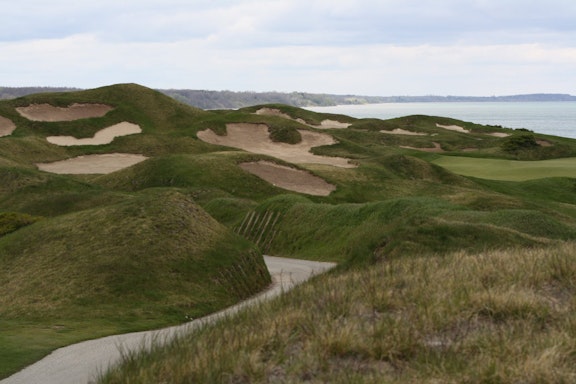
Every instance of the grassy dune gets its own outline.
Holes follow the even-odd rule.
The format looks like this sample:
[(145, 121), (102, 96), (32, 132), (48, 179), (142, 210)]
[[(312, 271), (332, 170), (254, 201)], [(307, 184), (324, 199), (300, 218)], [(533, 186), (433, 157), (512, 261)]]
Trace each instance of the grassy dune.
[[(179, 323), (231, 304), (262, 289), (269, 281), (261, 254), (340, 262), (339, 269), (277, 300), (144, 356), (126, 356), (126, 364), (102, 381), (107, 382), (519, 382), (572, 382), (576, 373), (568, 362), (574, 355), (574, 242), (576, 238), (576, 205), (574, 163), (576, 140), (547, 136), (433, 116), (409, 116), (384, 121), (318, 113), (276, 104), (231, 111), (201, 111), (133, 83), (85, 91), (34, 95), (0, 102), (0, 114), (18, 126), (11, 136), (0, 137), (0, 378), (65, 344), (104, 335)], [(312, 148), (316, 155), (350, 158), (358, 168), (340, 168), (319, 164), (293, 165), (271, 157), (205, 143), (195, 133), (208, 128), (223, 136), (229, 123), (265, 123), (274, 142), (297, 143), (302, 129), (331, 134), (338, 144)], [(238, 163), (265, 160), (306, 170), (336, 186), (336, 191), (324, 197), (288, 192), (240, 169)], [(150, 159), (108, 175), (55, 175), (39, 171), (34, 164), (85, 155), (117, 152), (143, 154)], [(65, 107), (74, 103), (101, 103), (114, 108), (104, 116), (67, 122), (29, 122), (14, 109), (36, 103)], [(51, 135), (93, 136), (98, 130), (125, 121), (140, 125), (143, 131), (100, 146), (59, 147), (45, 141)], [(351, 124), (349, 128), (315, 129), (325, 119)], [(262, 108), (274, 109), (287, 116), (255, 114)], [(390, 134), (399, 129), (420, 135)], [(459, 126), (467, 132), (451, 130), (441, 126)], [(435, 147), (442, 153), (423, 151)]]
[(575, 287), (576, 275), (575, 244), (568, 243), (551, 247), (470, 253), (462, 251), (440, 255), (432, 254), (398, 258), (364, 268), (322, 276), (275, 301), (204, 330), (194, 332), (168, 346), (144, 355), (127, 355), (123, 365), (104, 376), (100, 383), (152, 383), (168, 381), (172, 383), (208, 382), (221, 383), (319, 382), (343, 383), (569, 383), (576, 380), (576, 370), (573, 359), (576, 348)]

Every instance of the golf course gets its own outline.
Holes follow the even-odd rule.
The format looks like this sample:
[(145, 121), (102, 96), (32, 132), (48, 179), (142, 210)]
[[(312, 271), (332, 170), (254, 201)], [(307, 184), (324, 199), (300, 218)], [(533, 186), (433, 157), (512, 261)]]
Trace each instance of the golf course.
[(336, 264), (333, 268), (280, 295), (146, 349), (122, 353), (120, 364), (98, 373), (97, 383), (576, 383), (576, 140), (437, 116), (414, 115), (385, 120), (320, 113), (281, 104), (266, 104), (231, 110), (201, 110), (138, 84), (118, 84), (89, 90), (34, 94), (0, 101), (0, 382), (44, 358), (55, 350), (88, 340), (182, 325), (250, 299), (274, 286), (264, 255)]

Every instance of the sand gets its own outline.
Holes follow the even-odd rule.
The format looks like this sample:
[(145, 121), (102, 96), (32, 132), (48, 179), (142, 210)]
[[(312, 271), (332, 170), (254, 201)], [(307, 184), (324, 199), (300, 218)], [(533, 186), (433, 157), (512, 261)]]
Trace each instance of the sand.
[(491, 136), (498, 137), (502, 138), (510, 136), (511, 134), (506, 133), (502, 132), (494, 132), (490, 133), (487, 133), (487, 135)]
[(232, 147), (242, 149), (249, 152), (267, 155), (281, 159), (288, 162), (300, 164), (308, 163), (317, 164), (325, 164), (345, 168), (354, 168), (357, 166), (350, 163), (349, 159), (336, 157), (318, 156), (310, 152), (311, 148), (320, 146), (337, 144), (337, 142), (331, 135), (304, 130), (299, 130), (302, 137), (301, 143), (296, 144), (292, 144), (273, 142), (270, 138), (267, 124), (242, 123), (236, 124), (227, 124), (227, 136), (222, 136), (216, 135), (212, 130), (208, 129), (197, 133), (198, 138), (208, 143)]
[(113, 153), (111, 154), (87, 155), (50, 163), (40, 163), (36, 164), (40, 170), (52, 173), (61, 174), (108, 174), (134, 165), (147, 159), (146, 155)]
[(442, 125), (437, 123), (436, 126), (437, 127), (453, 131), (464, 133), (470, 133), (470, 131), (463, 128), (463, 127), (455, 125)]
[(397, 128), (391, 131), (383, 130), (379, 131), (382, 133), (389, 134), (403, 135), (422, 136), (428, 136), (428, 134), (426, 133), (422, 133), (411, 131), (406, 130), (399, 128)]
[(259, 161), (239, 164), (241, 168), (259, 177), (280, 188), (301, 193), (318, 196), (327, 196), (337, 188), (321, 178), (308, 172), (280, 165), (267, 161)]
[(296, 121), (300, 123), (314, 128), (323, 129), (340, 129), (347, 128), (353, 124), (349, 123), (345, 123), (333, 120), (327, 119), (322, 121), (320, 125), (313, 125), (306, 123), (303, 119), (299, 118), (295, 119), (289, 115), (277, 109), (264, 107), (256, 111), (256, 114), (261, 115), (277, 116), (280, 117)]
[(72, 136), (50, 136), (46, 138), (48, 142), (61, 146), (95, 145), (102, 145), (109, 144), (117, 137), (141, 133), (142, 131), (139, 125), (127, 122), (122, 122), (98, 131), (92, 138), (86, 138), (78, 139)]
[(32, 121), (54, 122), (63, 121), (70, 121), (88, 118), (101, 117), (113, 109), (111, 106), (100, 104), (82, 104), (76, 103), (64, 108), (53, 106), (49, 104), (32, 104), (26, 107), (20, 107), (15, 109), (20, 113), (20, 115)]
[(16, 126), (10, 119), (0, 116), (0, 137), (8, 136), (11, 135), (16, 128)]

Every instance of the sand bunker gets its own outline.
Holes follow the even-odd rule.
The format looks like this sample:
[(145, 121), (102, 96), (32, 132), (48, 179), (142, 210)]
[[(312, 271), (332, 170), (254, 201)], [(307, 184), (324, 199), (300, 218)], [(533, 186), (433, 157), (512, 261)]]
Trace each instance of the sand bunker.
[(328, 183), (321, 178), (304, 171), (280, 165), (266, 161), (259, 161), (239, 164), (241, 168), (253, 174), (278, 187), (288, 190), (316, 196), (328, 196), (337, 187)]
[(0, 116), (0, 137), (11, 135), (16, 128), (15, 124), (9, 119), (8, 119), (4, 117)]
[(326, 119), (322, 121), (320, 125), (312, 125), (307, 123), (303, 119), (299, 118), (295, 119), (289, 115), (283, 112), (278, 109), (270, 108), (262, 108), (258, 110), (257, 109), (256, 114), (260, 115), (277, 116), (296, 121), (302, 124), (307, 125), (311, 127), (322, 129), (340, 129), (347, 128), (353, 124), (349, 123), (345, 123), (333, 120)]
[(498, 137), (502, 138), (510, 136), (510, 134), (502, 132), (493, 132), (491, 133), (487, 133), (487, 135), (491, 136)]
[(404, 135), (423, 136), (428, 136), (428, 134), (426, 133), (422, 133), (411, 131), (406, 130), (399, 128), (398, 128), (391, 131), (383, 130), (379, 131), (382, 133), (389, 134)]
[(436, 128), (437, 127), (453, 131), (464, 133), (470, 133), (470, 131), (460, 126), (454, 125), (446, 125), (436, 124)]
[(101, 104), (80, 104), (76, 103), (64, 108), (53, 106), (49, 104), (32, 104), (26, 107), (20, 107), (15, 109), (20, 113), (20, 115), (32, 121), (54, 122), (63, 121), (70, 121), (88, 118), (101, 117), (114, 108), (110, 106)]
[(61, 146), (97, 145), (102, 145), (109, 144), (117, 137), (141, 133), (142, 131), (139, 125), (127, 122), (122, 122), (99, 131), (91, 138), (86, 138), (78, 139), (72, 136), (50, 136), (46, 138), (48, 142)]
[(440, 152), (444, 152), (444, 150), (442, 149), (440, 144), (436, 142), (433, 142), (434, 147), (432, 148), (422, 148), (406, 146), (400, 146), (401, 148), (410, 149), (427, 152), (434, 152), (432, 153)]
[(42, 163), (36, 164), (40, 170), (52, 173), (63, 174), (108, 174), (134, 165), (147, 159), (147, 157), (142, 155), (132, 154), (113, 153), (111, 154), (89, 155), (77, 157), (61, 161), (50, 163)]
[(337, 144), (332, 136), (325, 134), (303, 130), (299, 130), (302, 137), (301, 143), (296, 144), (292, 144), (273, 142), (270, 138), (267, 124), (240, 123), (238, 124), (227, 124), (227, 136), (222, 136), (216, 135), (211, 129), (201, 131), (197, 133), (198, 138), (208, 143), (232, 147), (242, 149), (249, 152), (268, 155), (293, 163), (311, 163), (332, 165), (337, 167), (350, 168), (357, 167), (344, 158), (313, 155), (309, 150), (313, 147)]

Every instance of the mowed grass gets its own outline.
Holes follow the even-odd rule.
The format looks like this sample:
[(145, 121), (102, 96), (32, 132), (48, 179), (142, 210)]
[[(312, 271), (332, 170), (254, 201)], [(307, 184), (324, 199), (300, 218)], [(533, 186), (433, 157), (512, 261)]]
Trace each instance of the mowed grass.
[(165, 347), (159, 347), (149, 353), (126, 355), (122, 365), (103, 376), (99, 383), (297, 383), (301, 382), (322, 383), (570, 383), (576, 382), (576, 299), (576, 243), (564, 243), (544, 248), (522, 248), (471, 253), (460, 251), (444, 254), (427, 254), (384, 261), (370, 267), (332, 273), (319, 277), (274, 301), (202, 330), (198, 330)]
[(451, 156), (440, 156), (431, 162), (457, 174), (479, 178), (497, 180), (518, 181), (522, 181), (553, 177), (565, 177), (576, 178), (576, 158), (565, 158), (535, 161), (523, 161), (496, 159), (487, 159)]

